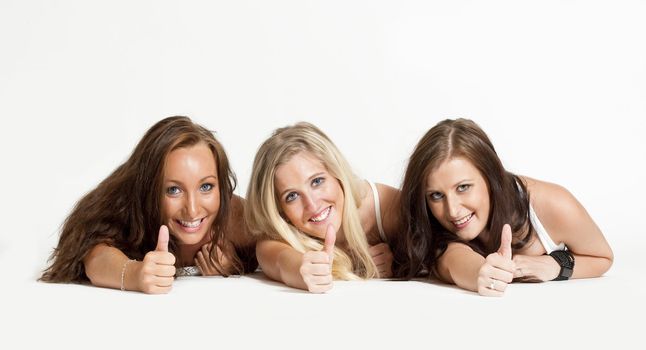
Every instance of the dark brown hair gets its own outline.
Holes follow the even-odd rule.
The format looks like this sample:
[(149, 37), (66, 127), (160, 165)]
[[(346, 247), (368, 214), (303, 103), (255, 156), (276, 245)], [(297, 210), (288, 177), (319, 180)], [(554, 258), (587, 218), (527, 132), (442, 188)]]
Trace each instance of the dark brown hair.
[[(425, 188), (427, 175), (446, 160), (456, 157), (463, 157), (472, 163), (484, 178), (488, 188), (490, 204), (490, 211), (485, 230), (489, 232), (501, 232), (504, 224), (509, 223), (514, 233), (512, 249), (520, 249), (526, 244), (533, 233), (533, 228), (529, 219), (529, 196), (525, 185), (519, 177), (505, 170), (491, 142), (485, 133), (475, 122), (465, 119), (447, 119), (437, 124), (424, 135), (416, 146), (409, 160), (402, 187), (402, 217), (407, 229), (403, 240), (396, 248), (396, 259), (395, 274), (400, 277), (411, 278), (418, 275), (423, 271), (429, 272), (434, 270), (437, 258), (443, 253), (450, 242), (461, 241), (458, 237), (442, 226), (427, 206)], [(488, 242), (481, 243), (475, 240), (463, 242), (484, 256), (496, 251), (500, 244), (500, 235), (492, 234)]]
[[(52, 263), (44, 272), (40, 279), (47, 282), (79, 282), (87, 280), (83, 260), (91, 249), (98, 244), (105, 243), (119, 249), (130, 258), (141, 260), (146, 253), (155, 249), (159, 228), (162, 223), (160, 208), (164, 167), (167, 155), (175, 149), (189, 147), (204, 142), (211, 150), (217, 165), (218, 184), (220, 192), (220, 207), (211, 230), (211, 242), (216, 243), (231, 260), (237, 273), (243, 273), (246, 266), (253, 266), (254, 254), (250, 252), (235, 253), (226, 243), (233, 191), (236, 185), (236, 178), (231, 169), (224, 149), (209, 130), (193, 122), (187, 117), (176, 116), (161, 120), (150, 128), (137, 145), (129, 158), (95, 188), (78, 201), (62, 226), (59, 242), (49, 259)], [(177, 242), (171, 234), (169, 248), (172, 253), (177, 250)], [(214, 262), (216, 268), (221, 274), (227, 275), (219, 260)], [(211, 245), (211, 256), (217, 260), (216, 244)]]

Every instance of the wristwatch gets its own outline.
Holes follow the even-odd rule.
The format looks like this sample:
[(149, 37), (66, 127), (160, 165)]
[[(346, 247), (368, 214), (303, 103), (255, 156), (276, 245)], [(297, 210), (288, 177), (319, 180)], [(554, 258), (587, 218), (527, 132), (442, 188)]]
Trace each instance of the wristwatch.
[(573, 272), (575, 261), (574, 257), (569, 251), (565, 250), (557, 250), (550, 253), (549, 255), (553, 257), (560, 266), (561, 268), (559, 275), (553, 279), (554, 281), (567, 280), (571, 277)]

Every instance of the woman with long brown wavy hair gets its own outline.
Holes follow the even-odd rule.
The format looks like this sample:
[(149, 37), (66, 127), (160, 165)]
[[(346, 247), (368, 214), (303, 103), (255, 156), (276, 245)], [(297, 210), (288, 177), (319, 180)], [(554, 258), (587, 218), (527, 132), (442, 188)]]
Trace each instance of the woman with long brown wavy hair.
[(44, 272), (40, 280), (48, 282), (79, 282), (90, 281), (93, 285), (149, 293), (167, 293), (171, 288), (175, 275), (230, 275), (254, 271), (257, 266), (255, 255), (255, 242), (245, 230), (243, 200), (232, 193), (237, 183), (224, 149), (211, 132), (186, 117), (169, 117), (158, 122), (147, 131), (129, 158), (110, 175), (80, 200), (64, 222), (58, 244), (50, 258), (51, 264)]
[(483, 130), (470, 119), (443, 120), (428, 131), (419, 142), (410, 158), (402, 187), (402, 215), (408, 227), (405, 242), (395, 251), (399, 265), (395, 272), (399, 277), (411, 278), (423, 272), (432, 273), (442, 280), (486, 296), (501, 296), (512, 280), (537, 282), (602, 276), (612, 265), (613, 253), (599, 228), (576, 198), (563, 187), (528, 177), (515, 175), (505, 170), (491, 142)]

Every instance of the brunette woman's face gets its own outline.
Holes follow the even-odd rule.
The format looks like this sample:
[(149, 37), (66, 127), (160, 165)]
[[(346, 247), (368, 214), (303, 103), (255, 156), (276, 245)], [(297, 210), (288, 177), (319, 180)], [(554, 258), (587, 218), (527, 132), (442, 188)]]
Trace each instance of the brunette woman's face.
[(467, 159), (459, 157), (446, 160), (437, 167), (431, 170), (426, 179), (426, 202), (433, 215), (444, 228), (455, 234), (464, 241), (471, 241), (484, 231), (488, 220), (490, 209), (489, 193), (487, 183), (476, 167)]
[(203, 243), (208, 240), (208, 236), (220, 206), (220, 193), (218, 185), (217, 168), (213, 153), (205, 143), (199, 143), (193, 146), (173, 150), (167, 157), (164, 172), (162, 200), (161, 202), (163, 221), (169, 228), (171, 234), (179, 240), (180, 244), (192, 244)]
[(296, 154), (286, 163), (276, 168), (274, 183), (280, 208), (284, 218), (300, 231), (314, 237), (324, 239), (327, 228), (331, 223), (337, 232), (341, 226), (344, 201), (344, 194), (338, 180), (330, 174), (320, 160), (307, 152), (301, 152)]

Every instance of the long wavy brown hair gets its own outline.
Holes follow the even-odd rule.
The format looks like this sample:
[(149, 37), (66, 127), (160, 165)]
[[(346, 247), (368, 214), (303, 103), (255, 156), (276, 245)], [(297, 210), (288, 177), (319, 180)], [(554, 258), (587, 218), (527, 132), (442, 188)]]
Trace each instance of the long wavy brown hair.
[[(490, 139), (476, 123), (467, 119), (447, 119), (437, 124), (426, 133), (417, 144), (409, 160), (402, 186), (402, 218), (407, 227), (402, 242), (395, 247), (395, 275), (404, 278), (413, 278), (421, 273), (434, 271), (436, 261), (446, 249), (449, 243), (459, 241), (458, 237), (443, 227), (433, 215), (427, 205), (425, 189), (426, 180), (430, 172), (447, 160), (456, 157), (462, 157), (468, 160), (476, 167), (487, 183), (490, 203), (490, 211), (485, 231), (490, 232), (501, 232), (504, 224), (509, 223), (514, 233), (512, 248), (519, 249), (525, 246), (534, 233), (529, 217), (529, 196), (524, 182), (517, 176), (505, 170)], [(477, 252), (485, 256), (497, 250), (500, 244), (500, 234), (491, 234), (487, 242), (482, 243), (476, 240), (464, 242)]]
[[(208, 145), (212, 152), (217, 166), (218, 184), (220, 191), (220, 207), (211, 230), (211, 242), (216, 243), (233, 263), (234, 274), (255, 269), (255, 253), (248, 251), (235, 251), (227, 236), (232, 198), (236, 183), (236, 178), (230, 167), (224, 148), (215, 138), (212, 132), (193, 122), (187, 117), (175, 116), (161, 120), (151, 127), (139, 142), (129, 158), (95, 188), (78, 201), (62, 226), (59, 242), (48, 261), (52, 263), (44, 272), (40, 280), (48, 282), (82, 282), (88, 280), (84, 268), (83, 259), (96, 244), (105, 243), (119, 249), (130, 258), (141, 260), (146, 253), (155, 249), (162, 219), (160, 211), (163, 176), (166, 157), (172, 150), (192, 146), (202, 142)], [(212, 244), (210, 256), (214, 258), (214, 266), (222, 275), (228, 275), (218, 258), (216, 244)], [(177, 240), (171, 234), (168, 251), (177, 252)]]

